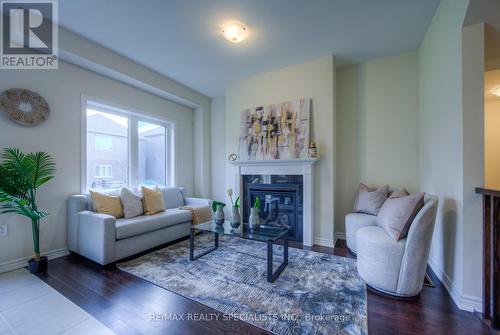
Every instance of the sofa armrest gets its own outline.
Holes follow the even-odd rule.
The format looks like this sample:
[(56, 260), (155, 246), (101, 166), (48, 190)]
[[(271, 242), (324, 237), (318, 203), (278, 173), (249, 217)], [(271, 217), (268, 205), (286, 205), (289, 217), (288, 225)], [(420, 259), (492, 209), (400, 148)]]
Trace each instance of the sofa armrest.
[(210, 207), (210, 204), (211, 200), (202, 198), (198, 198), (189, 197), (185, 198), (185, 204), (188, 206), (206, 206)]
[(68, 244), (69, 250), (76, 251), (77, 246), (78, 228), (78, 212), (85, 211), (89, 210), (88, 197), (82, 194), (76, 194), (78, 195), (73, 195), (68, 198), (67, 211), (67, 217), (68, 227), (67, 232)]
[(116, 218), (110, 215), (97, 213), (89, 211), (82, 211), (78, 213), (78, 240), (76, 252), (100, 264), (105, 265), (114, 261), (114, 247), (116, 239)]

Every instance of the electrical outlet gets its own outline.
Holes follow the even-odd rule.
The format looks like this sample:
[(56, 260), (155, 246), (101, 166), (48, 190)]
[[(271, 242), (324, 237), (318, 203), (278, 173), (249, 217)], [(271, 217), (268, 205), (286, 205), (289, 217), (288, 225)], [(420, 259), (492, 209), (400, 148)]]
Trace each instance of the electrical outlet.
[(6, 223), (4, 224), (0, 224), (0, 237), (7, 236), (8, 234), (8, 224)]

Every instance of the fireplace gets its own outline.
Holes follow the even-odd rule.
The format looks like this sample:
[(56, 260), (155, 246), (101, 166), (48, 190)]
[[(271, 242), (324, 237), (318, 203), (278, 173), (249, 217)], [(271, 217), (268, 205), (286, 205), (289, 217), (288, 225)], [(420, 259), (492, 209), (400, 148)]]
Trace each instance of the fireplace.
[(261, 224), (273, 226), (290, 226), (289, 237), (289, 241), (303, 242), (303, 177), (300, 175), (243, 175), (243, 216), (244, 222), (248, 222), (251, 207), (254, 203), (257, 196), (261, 201), (261, 207), (259, 213), (261, 220)]
[[(292, 238), (300, 240), (305, 248), (313, 247), (314, 239), (314, 212), (313, 208), (314, 184), (313, 166), (320, 158), (306, 158), (308, 159), (245, 161), (238, 160), (229, 163), (226, 182), (228, 187), (232, 187), (235, 194), (240, 195), (243, 218), (248, 217), (248, 211), (253, 199), (248, 200), (247, 190), (244, 186), (251, 187), (254, 194), (261, 192), (259, 197), (262, 196), (260, 217), (265, 221), (268, 217), (271, 209), (271, 219), (277, 216), (281, 223), (285, 220), (296, 223)], [(297, 207), (295, 216), (286, 214), (286, 220), (283, 214), (274, 215), (281, 209), (290, 207), (293, 200)], [(268, 199), (267, 212), (265, 207), (266, 194)], [(295, 198), (291, 197), (294, 192)], [(275, 210), (278, 205), (278, 211)], [(253, 180), (249, 180), (253, 176)]]

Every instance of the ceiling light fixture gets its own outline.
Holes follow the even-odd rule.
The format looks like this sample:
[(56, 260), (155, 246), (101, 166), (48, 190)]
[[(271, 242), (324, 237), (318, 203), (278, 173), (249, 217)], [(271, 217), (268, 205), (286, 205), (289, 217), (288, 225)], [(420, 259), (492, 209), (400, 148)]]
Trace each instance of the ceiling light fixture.
[(494, 88), (490, 91), (492, 94), (500, 97), (500, 86), (498, 86)]
[(238, 43), (244, 40), (248, 35), (248, 28), (243, 24), (239, 22), (233, 21), (227, 23), (222, 27), (221, 32), (224, 37), (229, 41), (233, 43)]

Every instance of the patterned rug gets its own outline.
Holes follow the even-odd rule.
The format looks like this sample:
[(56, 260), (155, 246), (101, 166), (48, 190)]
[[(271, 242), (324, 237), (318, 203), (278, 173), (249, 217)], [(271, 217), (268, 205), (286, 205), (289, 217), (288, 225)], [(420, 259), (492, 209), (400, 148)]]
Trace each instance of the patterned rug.
[[(276, 334), (367, 334), (367, 296), (365, 282), (357, 275), (356, 260), (293, 248), (289, 248), (289, 264), (273, 284), (266, 281), (266, 243), (221, 236), (218, 249), (192, 262), (189, 261), (189, 241), (187, 240), (118, 265), (120, 269), (151, 282), (166, 289), (211, 307), (221, 312), (225, 316), (239, 319)], [(204, 247), (213, 246), (213, 236), (206, 234), (196, 236), (197, 254)], [(275, 245), (275, 268), (281, 263), (283, 248)]]

